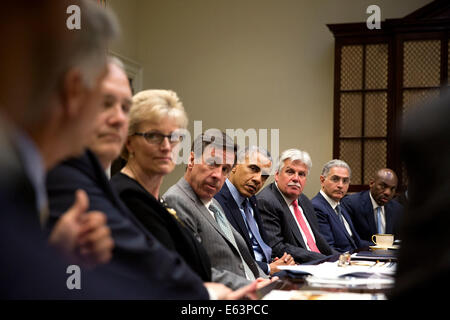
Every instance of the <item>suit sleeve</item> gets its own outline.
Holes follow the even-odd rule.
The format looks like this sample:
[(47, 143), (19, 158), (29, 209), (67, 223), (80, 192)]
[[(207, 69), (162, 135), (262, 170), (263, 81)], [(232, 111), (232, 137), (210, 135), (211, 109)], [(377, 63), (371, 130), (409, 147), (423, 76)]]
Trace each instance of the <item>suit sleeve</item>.
[(208, 299), (208, 293), (201, 280), (186, 264), (177, 254), (166, 249), (150, 234), (145, 233), (140, 227), (123, 212), (119, 210), (111, 200), (107, 198), (103, 190), (97, 185), (96, 181), (85, 175), (76, 168), (69, 165), (60, 165), (47, 175), (47, 186), (49, 194), (50, 211), (54, 221), (73, 204), (75, 189), (84, 189), (89, 196), (90, 210), (98, 210), (104, 212), (107, 216), (107, 223), (115, 243), (113, 258), (109, 263), (97, 268), (100, 273), (110, 276), (116, 281), (127, 288), (132, 285), (133, 291), (123, 291), (124, 296), (135, 296), (140, 298), (155, 299), (184, 299), (188, 298), (195, 299)]
[(190, 210), (186, 205), (186, 200), (181, 197), (177, 196), (175, 192), (168, 192), (163, 195), (164, 201), (172, 208), (175, 210), (178, 216), (187, 226), (193, 233), (198, 239), (199, 235), (199, 229), (198, 224), (194, 218), (191, 214), (189, 214)]

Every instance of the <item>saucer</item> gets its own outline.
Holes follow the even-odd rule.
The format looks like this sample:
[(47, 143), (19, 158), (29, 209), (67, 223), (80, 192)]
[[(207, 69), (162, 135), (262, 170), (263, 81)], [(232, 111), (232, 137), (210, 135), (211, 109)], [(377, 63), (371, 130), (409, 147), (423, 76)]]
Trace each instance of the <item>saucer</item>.
[(396, 250), (400, 248), (400, 246), (398, 245), (393, 245), (388, 247), (384, 247), (376, 245), (372, 246), (369, 247), (373, 250), (387, 250), (391, 249), (392, 250)]

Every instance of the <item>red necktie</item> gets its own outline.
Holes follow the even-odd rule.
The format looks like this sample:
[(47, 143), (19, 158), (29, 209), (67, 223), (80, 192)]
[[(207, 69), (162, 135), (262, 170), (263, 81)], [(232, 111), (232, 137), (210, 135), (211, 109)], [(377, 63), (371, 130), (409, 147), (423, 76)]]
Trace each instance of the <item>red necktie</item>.
[(320, 253), (319, 249), (318, 249), (312, 236), (307, 226), (299, 208), (297, 200), (296, 199), (293, 203), (294, 211), (295, 215), (300, 226), (303, 232), (306, 237), (308, 246), (311, 250), (312, 251)]

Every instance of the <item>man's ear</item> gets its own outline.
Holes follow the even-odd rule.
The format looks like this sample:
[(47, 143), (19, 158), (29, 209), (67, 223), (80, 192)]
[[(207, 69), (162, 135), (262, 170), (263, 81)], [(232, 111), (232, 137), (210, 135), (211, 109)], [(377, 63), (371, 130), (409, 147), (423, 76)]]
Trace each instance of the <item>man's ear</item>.
[(189, 161), (187, 168), (190, 170), (193, 168), (194, 164), (194, 162), (195, 156), (193, 151), (191, 151)]
[(67, 117), (72, 118), (79, 113), (80, 108), (82, 108), (84, 93), (85, 86), (83, 82), (82, 76), (79, 70), (75, 69), (71, 69), (65, 73), (63, 82), (61, 90), (61, 103), (63, 108), (63, 112)]
[(276, 171), (274, 177), (275, 181), (278, 182), (278, 173), (280, 172)]
[(322, 185), (323, 184), (325, 180), (325, 178), (322, 174), (320, 177), (320, 181)]

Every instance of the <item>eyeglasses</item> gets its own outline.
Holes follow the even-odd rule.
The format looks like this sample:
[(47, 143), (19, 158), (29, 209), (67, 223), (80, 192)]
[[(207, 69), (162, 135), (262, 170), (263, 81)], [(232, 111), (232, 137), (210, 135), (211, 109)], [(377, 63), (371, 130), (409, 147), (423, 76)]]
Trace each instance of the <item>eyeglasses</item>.
[(338, 182), (342, 180), (342, 183), (345, 185), (350, 183), (350, 178), (346, 177), (341, 178), (341, 177), (336, 176), (332, 176), (331, 178), (330, 176), (330, 180), (334, 183), (340, 183)]
[(184, 139), (184, 135), (180, 132), (175, 131), (167, 135), (165, 135), (159, 132), (155, 131), (151, 131), (149, 132), (142, 133), (138, 132), (134, 133), (133, 135), (141, 136), (145, 138), (146, 141), (151, 144), (161, 144), (164, 140), (167, 137), (171, 145), (175, 145), (179, 143)]

